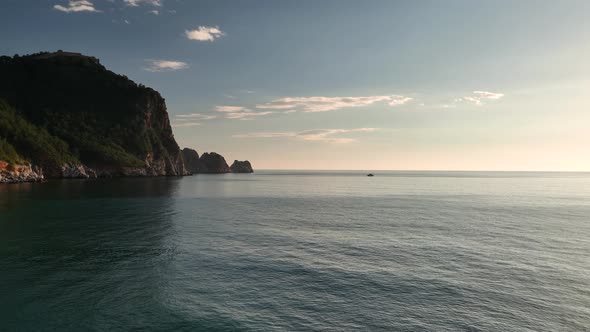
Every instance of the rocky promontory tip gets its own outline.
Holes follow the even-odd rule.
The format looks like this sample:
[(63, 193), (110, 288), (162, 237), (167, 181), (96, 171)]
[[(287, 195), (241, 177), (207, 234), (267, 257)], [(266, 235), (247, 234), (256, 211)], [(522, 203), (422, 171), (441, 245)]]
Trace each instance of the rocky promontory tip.
[(199, 159), (202, 164), (204, 168), (200, 173), (229, 173), (230, 169), (228, 165), (223, 156), (219, 154), (214, 152), (209, 153), (205, 152)]
[(231, 172), (234, 173), (252, 173), (254, 172), (252, 168), (251, 164), (248, 160), (244, 161), (241, 161), (235, 160), (231, 166), (230, 167)]

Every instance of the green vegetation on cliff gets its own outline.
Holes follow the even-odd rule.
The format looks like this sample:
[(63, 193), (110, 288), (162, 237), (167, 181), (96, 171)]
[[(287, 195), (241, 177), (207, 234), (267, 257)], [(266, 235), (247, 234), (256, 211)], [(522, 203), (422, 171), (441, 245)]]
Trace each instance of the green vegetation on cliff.
[(21, 164), (25, 162), (25, 161), (16, 151), (13, 146), (4, 139), (0, 139), (0, 160), (6, 161), (6, 162), (14, 164)]
[(0, 159), (12, 163), (22, 163), (26, 161), (55, 166), (72, 162), (77, 162), (77, 158), (70, 154), (68, 144), (56, 137), (50, 134), (44, 129), (30, 123), (21, 116), (4, 101), (0, 99)]
[(43, 166), (47, 164), (56, 165), (72, 162), (79, 162), (96, 167), (147, 167), (150, 161), (160, 161), (166, 164), (166, 174), (181, 173), (182, 158), (178, 146), (173, 136), (163, 98), (154, 90), (135, 83), (124, 76), (115, 74), (102, 66), (97, 59), (79, 54), (59, 51), (55, 53), (40, 53), (26, 56), (0, 57), (0, 99), (5, 99), (0, 104), (0, 158), (17, 160), (23, 158)]

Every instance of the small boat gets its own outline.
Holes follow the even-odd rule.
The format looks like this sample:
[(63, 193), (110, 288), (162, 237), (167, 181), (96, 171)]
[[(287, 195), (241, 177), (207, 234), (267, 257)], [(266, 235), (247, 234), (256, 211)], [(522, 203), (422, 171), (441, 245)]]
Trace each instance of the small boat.
[(367, 175), (367, 176), (372, 177), (375, 175), (371, 173), (370, 173), (368, 174)]

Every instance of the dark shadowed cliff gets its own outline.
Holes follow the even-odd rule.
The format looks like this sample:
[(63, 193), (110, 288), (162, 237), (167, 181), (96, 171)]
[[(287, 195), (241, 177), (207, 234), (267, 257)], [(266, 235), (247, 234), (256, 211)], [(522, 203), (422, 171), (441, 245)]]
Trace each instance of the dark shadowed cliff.
[(0, 57), (0, 99), (7, 101), (0, 104), (0, 154), (15, 155), (1, 159), (19, 159), (23, 165), (31, 164), (40, 168), (46, 177), (144, 176), (169, 175), (187, 175), (180, 149), (173, 136), (164, 99), (155, 90), (135, 83), (124, 76), (113, 73), (100, 64), (98, 59), (74, 53), (56, 52), (12, 57)]
[(214, 152), (208, 153), (204, 153), (200, 158), (196, 150), (185, 148), (182, 151), (183, 158), (185, 163), (186, 170), (191, 174), (206, 173), (215, 173), (213, 174), (222, 173), (252, 173), (253, 171), (252, 167), (249, 161), (234, 161), (231, 167), (229, 167), (224, 157)]
[(200, 173), (229, 173), (230, 169), (228, 165), (223, 156), (220, 155), (214, 152), (208, 153), (207, 152), (202, 155), (200, 159), (199, 159), (202, 164), (204, 168)]
[(248, 160), (244, 161), (241, 161), (235, 160), (231, 166), (230, 167), (230, 171), (233, 173), (252, 173), (254, 172), (250, 162)]
[(200, 173), (204, 171), (205, 171), (205, 167), (201, 161), (200, 162), (199, 157), (198, 152), (194, 150), (189, 148), (184, 148), (182, 151), (183, 158), (185, 163), (185, 167), (188, 172), (193, 174)]

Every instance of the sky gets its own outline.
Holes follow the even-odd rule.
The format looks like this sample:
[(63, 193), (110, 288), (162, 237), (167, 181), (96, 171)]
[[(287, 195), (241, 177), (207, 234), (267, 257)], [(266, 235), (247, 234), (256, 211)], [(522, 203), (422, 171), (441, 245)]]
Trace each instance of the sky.
[(159, 91), (165, 99), (178, 145), (223, 154), (230, 164), (234, 159), (251, 161), (255, 169), (407, 170), (481, 170), (590, 171), (590, 19), (590, 1), (497, 0), (491, 1), (449, 0), (249, 0), (92, 0), (2, 0), (0, 7), (0, 55), (25, 54), (62, 49), (98, 57), (107, 68)]

